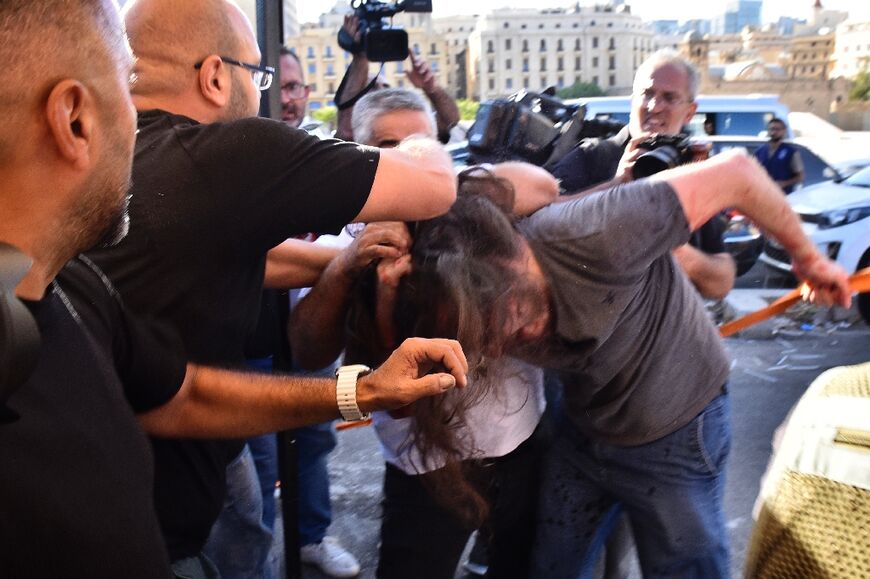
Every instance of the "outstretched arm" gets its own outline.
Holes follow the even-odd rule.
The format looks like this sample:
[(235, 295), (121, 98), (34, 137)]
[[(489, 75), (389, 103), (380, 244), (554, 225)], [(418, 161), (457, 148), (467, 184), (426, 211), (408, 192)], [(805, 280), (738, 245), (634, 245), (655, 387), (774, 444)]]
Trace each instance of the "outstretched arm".
[(324, 269), (339, 253), (339, 249), (318, 245), (310, 242), (294, 239), (289, 239), (268, 252), (267, 256), (264, 288), (290, 289), (314, 286)]
[(353, 221), (360, 222), (393, 221), (414, 221), (436, 217), (448, 211), (456, 197), (456, 179), (451, 159), (442, 146), (434, 140), (415, 136), (405, 140), (394, 149), (381, 149), (379, 162), (370, 194), (362, 210)]
[[(268, 375), (235, 372), (189, 364), (183, 385), (175, 397), (160, 407), (138, 416), (145, 432), (159, 437), (190, 438), (243, 438), (331, 420), (339, 417), (336, 400), (336, 381), (332, 379)], [(357, 403), (361, 411), (388, 410), (404, 406), (420, 398), (442, 393), (455, 386), (466, 387), (467, 362), (458, 342), (450, 340), (429, 340), (413, 338), (404, 342), (381, 367), (357, 381)]]
[[(365, 51), (352, 55), (351, 62), (345, 74), (344, 84), (342, 94), (336, 96), (342, 100), (336, 104), (341, 104), (358, 95), (366, 86), (369, 81), (369, 66), (370, 62), (366, 56)], [(349, 141), (353, 141), (352, 116), (353, 106), (337, 110), (337, 126), (335, 134), (335, 138)], [(348, 15), (344, 19), (343, 27), (356, 43), (360, 42), (359, 22), (356, 16)]]
[(734, 208), (747, 216), (768, 234), (777, 239), (792, 257), (794, 273), (811, 286), (810, 299), (828, 305), (835, 303), (848, 307), (851, 300), (846, 271), (821, 254), (813, 243), (803, 232), (799, 218), (793, 211), (779, 188), (756, 161), (740, 151), (728, 151), (703, 162), (687, 165), (653, 175), (650, 180), (668, 182), (674, 189), (681, 203), (691, 229), (695, 229), (723, 209)]
[(412, 67), (406, 74), (411, 83), (416, 87), (421, 89), (430, 101), (435, 112), (439, 141), (446, 143), (450, 137), (450, 130), (460, 121), (460, 112), (454, 99), (441, 87), (437, 84), (435, 76), (425, 59), (419, 57), (409, 50), (409, 57), (411, 61)]

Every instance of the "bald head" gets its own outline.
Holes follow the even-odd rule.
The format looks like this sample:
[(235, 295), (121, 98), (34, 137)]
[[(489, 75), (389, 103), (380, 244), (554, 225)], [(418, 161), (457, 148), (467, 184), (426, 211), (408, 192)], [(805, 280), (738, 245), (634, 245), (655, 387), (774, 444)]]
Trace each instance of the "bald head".
[(237, 58), (244, 45), (256, 42), (250, 22), (236, 4), (230, 0), (135, 0), (126, 6), (123, 14), (133, 52), (137, 60), (135, 71), (137, 80), (133, 87), (133, 95), (150, 95), (179, 94), (196, 82), (192, 73), (194, 65), (210, 55), (224, 55)]
[(35, 114), (52, 86), (61, 79), (72, 78), (98, 89), (102, 79), (129, 65), (129, 51), (114, 0), (2, 0), (0, 4), (0, 80), (0, 164), (6, 159), (17, 135), (21, 133), (20, 124), (29, 120), (27, 112)]

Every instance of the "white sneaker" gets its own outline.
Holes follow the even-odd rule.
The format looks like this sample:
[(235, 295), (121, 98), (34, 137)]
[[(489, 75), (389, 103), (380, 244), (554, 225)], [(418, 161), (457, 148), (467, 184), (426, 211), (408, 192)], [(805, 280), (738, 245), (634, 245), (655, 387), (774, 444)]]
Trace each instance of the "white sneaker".
[(322, 542), (302, 546), (300, 550), (301, 562), (316, 565), (324, 574), (338, 578), (356, 577), (360, 571), (360, 565), (354, 556), (342, 547), (338, 540), (331, 536), (325, 536)]

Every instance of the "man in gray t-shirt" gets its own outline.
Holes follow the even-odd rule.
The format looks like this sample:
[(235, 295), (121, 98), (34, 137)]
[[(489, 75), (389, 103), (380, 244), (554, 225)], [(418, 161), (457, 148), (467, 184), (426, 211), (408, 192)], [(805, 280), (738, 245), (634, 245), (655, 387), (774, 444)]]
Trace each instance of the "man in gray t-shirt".
[(564, 410), (569, 422), (558, 437), (544, 472), (533, 577), (587, 577), (618, 502), (632, 521), (645, 577), (727, 577), (728, 558), (722, 506), (723, 466), (729, 448), (728, 399), (723, 395), (728, 369), (725, 353), (695, 291), (671, 256), (671, 249), (687, 242), (690, 232), (726, 206), (741, 210), (790, 249), (797, 273), (815, 287), (811, 297), (823, 303), (849, 303), (846, 274), (822, 255), (802, 232), (799, 220), (762, 168), (747, 156), (734, 152), (577, 200), (546, 207), (515, 227), (485, 199), (461, 198), (446, 216), (418, 225), (413, 252), (414, 270), (405, 286), (399, 312), (414, 322), (412, 331), (456, 335), (474, 360), (510, 353), (561, 373), (566, 388)]

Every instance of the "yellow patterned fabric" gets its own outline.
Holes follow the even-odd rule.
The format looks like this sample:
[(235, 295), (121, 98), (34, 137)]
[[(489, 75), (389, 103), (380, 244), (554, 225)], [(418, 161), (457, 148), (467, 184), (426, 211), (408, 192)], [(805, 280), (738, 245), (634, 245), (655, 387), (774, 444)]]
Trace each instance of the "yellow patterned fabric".
[(783, 438), (762, 486), (758, 519), (752, 534), (745, 575), (752, 578), (870, 578), (870, 363), (832, 369), (817, 378), (795, 408), (786, 425)]

